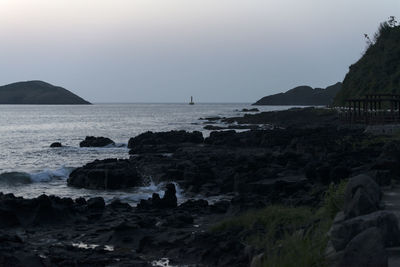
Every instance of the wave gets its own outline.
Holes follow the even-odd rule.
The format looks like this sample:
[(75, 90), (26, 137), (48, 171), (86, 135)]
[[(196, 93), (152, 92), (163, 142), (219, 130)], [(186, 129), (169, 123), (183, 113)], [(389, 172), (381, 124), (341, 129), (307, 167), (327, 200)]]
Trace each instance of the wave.
[(67, 179), (74, 168), (70, 167), (64, 167), (54, 170), (45, 169), (45, 170), (33, 173), (21, 172), (6, 172), (0, 174), (0, 183), (8, 184), (11, 185), (26, 184), (38, 182), (48, 182), (55, 179)]
[(40, 172), (30, 174), (30, 179), (31, 177), (32, 182), (46, 182), (50, 181), (54, 179), (67, 179), (74, 168), (70, 167), (64, 167), (54, 170), (52, 170), (46, 169)]
[(176, 191), (176, 195), (179, 203), (183, 199), (184, 199), (183, 193), (183, 189), (181, 188), (180, 187), (178, 183), (172, 182), (162, 182), (158, 184), (156, 184), (151, 180), (150, 179), (150, 184), (146, 186), (137, 187), (133, 193), (129, 193), (125, 195), (117, 197), (121, 200), (121, 201), (130, 203), (132, 202), (137, 203), (142, 199), (147, 199), (151, 197), (153, 193), (158, 193), (162, 199), (163, 195), (164, 196), (165, 191), (165, 187), (167, 183), (172, 183), (175, 185)]

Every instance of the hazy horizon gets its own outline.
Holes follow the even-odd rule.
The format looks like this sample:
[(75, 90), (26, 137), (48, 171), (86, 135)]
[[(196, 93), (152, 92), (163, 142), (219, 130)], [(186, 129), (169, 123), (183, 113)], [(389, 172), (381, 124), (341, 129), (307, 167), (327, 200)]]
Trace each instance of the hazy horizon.
[(282, 92), (300, 85), (323, 88), (343, 80), (349, 66), (360, 58), (365, 48), (364, 32), (373, 36), (380, 23), (395, 15), (394, 10), (400, 10), (400, 2), (396, 0), (372, 1), (344, 1), (290, 0), (272, 1), (252, 0), (242, 1), (236, 0), (204, 1), (167, 0), (163, 1), (151, 0), (35, 0), (2, 0), (0, 4), (0, 33), (2, 37), (0, 64), (0, 85), (29, 80), (42, 80), (65, 88), (93, 103), (185, 103), (193, 95), (196, 102), (211, 103), (225, 102), (236, 103), (251, 103), (266, 95)]

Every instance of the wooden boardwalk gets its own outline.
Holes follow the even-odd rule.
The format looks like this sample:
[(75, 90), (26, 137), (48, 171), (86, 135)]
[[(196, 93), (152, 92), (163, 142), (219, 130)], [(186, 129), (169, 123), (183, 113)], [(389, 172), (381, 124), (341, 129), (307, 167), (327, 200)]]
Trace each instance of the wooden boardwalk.
[(347, 99), (345, 106), (340, 108), (340, 112), (339, 112), (341, 120), (345, 123), (356, 124), (400, 124), (400, 94), (367, 94), (363, 98), (351, 99)]

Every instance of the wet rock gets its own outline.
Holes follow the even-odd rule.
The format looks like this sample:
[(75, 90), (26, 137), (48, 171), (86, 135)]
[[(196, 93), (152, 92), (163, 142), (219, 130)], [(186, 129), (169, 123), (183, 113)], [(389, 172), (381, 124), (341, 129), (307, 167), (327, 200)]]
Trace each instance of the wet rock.
[(59, 142), (55, 142), (51, 144), (50, 147), (53, 148), (62, 147), (62, 144)]
[(98, 137), (90, 136), (86, 136), (85, 141), (84, 139), (81, 143), (80, 141), (80, 147), (104, 147), (108, 145), (115, 145), (115, 142), (108, 138), (104, 137)]
[(138, 186), (142, 184), (142, 177), (138, 173), (136, 167), (129, 160), (113, 159), (107, 159), (105, 160), (97, 160), (82, 167), (75, 169), (70, 175), (67, 181), (68, 185), (73, 187), (93, 189), (120, 189)]
[(345, 200), (344, 211), (346, 218), (350, 218), (370, 213), (375, 211), (379, 209), (379, 204), (381, 196), (381, 192), (379, 187), (369, 176), (365, 175), (358, 175), (350, 179), (347, 185), (345, 193)]
[(356, 236), (349, 242), (344, 251), (343, 258), (338, 266), (342, 267), (355, 266), (378, 267), (384, 267), (388, 266), (388, 257), (386, 252), (382, 235), (381, 231), (377, 227), (373, 227), (365, 230)]

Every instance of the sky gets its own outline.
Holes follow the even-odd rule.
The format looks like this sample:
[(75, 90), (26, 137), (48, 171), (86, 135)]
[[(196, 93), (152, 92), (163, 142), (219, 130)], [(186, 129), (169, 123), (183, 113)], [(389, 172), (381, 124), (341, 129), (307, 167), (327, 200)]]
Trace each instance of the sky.
[(364, 33), (373, 35), (380, 23), (392, 16), (400, 17), (400, 0), (139, 0), (0, 0), (0, 85), (29, 80), (42, 80), (65, 88), (92, 102), (99, 103), (124, 102), (187, 102), (192, 95), (196, 102), (253, 102), (266, 95), (282, 92), (299, 85), (309, 85), (313, 87), (324, 87), (342, 81), (350, 66), (360, 58), (366, 46)]

